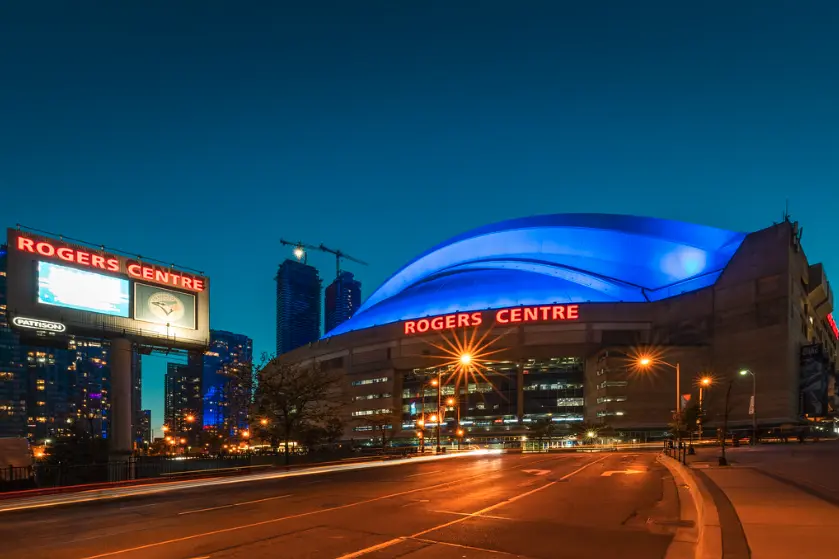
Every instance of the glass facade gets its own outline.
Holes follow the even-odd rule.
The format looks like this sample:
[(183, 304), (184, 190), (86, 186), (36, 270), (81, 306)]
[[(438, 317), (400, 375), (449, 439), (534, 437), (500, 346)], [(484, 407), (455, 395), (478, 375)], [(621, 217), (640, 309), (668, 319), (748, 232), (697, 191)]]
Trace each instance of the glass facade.
[(321, 280), (316, 268), (294, 260), (287, 259), (280, 265), (276, 279), (277, 283), (276, 310), (276, 353), (279, 355), (318, 340), (320, 336), (321, 316)]
[(324, 315), (326, 334), (353, 316), (361, 303), (361, 283), (355, 279), (351, 272), (341, 272), (335, 280), (325, 289), (325, 308)]
[(250, 402), (250, 395), (242, 392), (250, 389), (235, 380), (243, 375), (250, 374), (252, 365), (252, 340), (247, 336), (219, 330), (210, 330), (210, 348), (202, 355), (202, 362), (198, 364), (202, 369), (201, 382), (202, 405), (201, 412), (203, 430), (232, 435), (236, 430), (247, 427), (247, 412), (246, 405), (237, 405), (241, 402)]
[(437, 414), (438, 390), (435, 383), (439, 377), (442, 381), (439, 398), (441, 404), (443, 432), (447, 436), (454, 431), (459, 415), (461, 427), (465, 430), (465, 436), (507, 432), (520, 427), (520, 423), (530, 423), (540, 419), (551, 418), (559, 430), (571, 430), (573, 422), (583, 422), (583, 401), (584, 361), (577, 357), (559, 357), (546, 359), (530, 359), (520, 363), (504, 361), (482, 363), (481, 371), (459, 381), (450, 368), (433, 368), (415, 369), (404, 374), (402, 394), (402, 429), (414, 429), (419, 423), (436, 430), (437, 422), (431, 417)]
[(0, 437), (10, 437), (21, 436), (25, 434), (27, 425), (26, 404), (26, 393), (27, 395), (25, 357), (22, 353), (21, 347), (14, 332), (10, 329), (7, 312), (6, 289), (6, 245), (0, 245)]
[(563, 357), (537, 360), (533, 359), (526, 361), (523, 367), (524, 413), (526, 418), (552, 417), (554, 422), (566, 422), (583, 421), (584, 409), (583, 389), (584, 377), (584, 361), (579, 357)]

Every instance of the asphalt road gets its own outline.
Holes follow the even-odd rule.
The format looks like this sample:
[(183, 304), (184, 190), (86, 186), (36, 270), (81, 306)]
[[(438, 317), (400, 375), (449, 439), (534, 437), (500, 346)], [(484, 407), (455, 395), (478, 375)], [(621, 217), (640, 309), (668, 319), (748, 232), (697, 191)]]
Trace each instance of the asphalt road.
[(120, 499), (0, 513), (0, 554), (4, 559), (25, 558), (211, 559), (232, 558), (407, 558), (411, 559), (513, 557), (552, 559), (606, 557), (662, 559), (677, 527), (679, 506), (675, 485), (667, 470), (655, 461), (655, 453), (609, 453), (483, 455), (314, 475), (203, 487)]

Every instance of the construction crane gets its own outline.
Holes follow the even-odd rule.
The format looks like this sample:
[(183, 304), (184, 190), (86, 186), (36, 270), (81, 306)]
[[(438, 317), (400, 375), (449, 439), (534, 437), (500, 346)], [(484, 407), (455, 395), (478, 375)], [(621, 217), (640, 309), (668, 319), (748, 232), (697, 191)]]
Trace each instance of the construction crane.
[(348, 260), (366, 266), (368, 263), (353, 257), (339, 250), (327, 247), (323, 244), (317, 245), (313, 245), (300, 242), (292, 242), (282, 239), (279, 242), (284, 246), (294, 246), (293, 253), (296, 258), (306, 263), (307, 259), (307, 250), (316, 250), (334, 255), (336, 259), (336, 277), (340, 275), (341, 259)]

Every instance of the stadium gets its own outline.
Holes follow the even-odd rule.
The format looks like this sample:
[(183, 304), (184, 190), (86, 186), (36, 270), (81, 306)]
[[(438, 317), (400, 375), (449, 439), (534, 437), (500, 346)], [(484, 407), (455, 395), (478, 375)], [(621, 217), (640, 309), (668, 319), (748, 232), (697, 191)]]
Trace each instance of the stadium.
[(833, 295), (821, 264), (809, 264), (802, 248), (799, 223), (786, 220), (750, 234), (649, 217), (596, 214), (558, 214), (514, 219), (469, 231), (431, 248), (402, 267), (370, 295), (354, 316), (314, 343), (280, 356), (283, 361), (305, 366), (313, 364), (342, 373), (351, 405), (346, 413), (347, 438), (366, 439), (386, 428), (394, 440), (412, 441), (435, 436), (438, 421), (443, 441), (516, 442), (535, 430), (568, 435), (600, 426), (620, 437), (647, 438), (664, 436), (678, 403), (684, 410), (697, 401), (700, 377), (704, 379), (703, 423), (709, 430), (721, 424), (729, 387), (729, 426), (750, 431), (755, 418), (761, 434), (832, 419), (836, 405), (836, 326), (832, 319)]

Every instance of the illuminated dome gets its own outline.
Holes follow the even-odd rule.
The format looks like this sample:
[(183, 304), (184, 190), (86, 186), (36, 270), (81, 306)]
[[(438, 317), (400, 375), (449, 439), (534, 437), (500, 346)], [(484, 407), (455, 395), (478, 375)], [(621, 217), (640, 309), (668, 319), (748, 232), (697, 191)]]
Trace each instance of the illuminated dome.
[(386, 281), (369, 297), (352, 318), (327, 333), (326, 337), (403, 320), (450, 313), (517, 306), (576, 303), (650, 302), (713, 285), (744, 239), (745, 234), (699, 225), (654, 218), (603, 214), (558, 214), (514, 219), (481, 227), (457, 236), (432, 248), (407, 264)]

